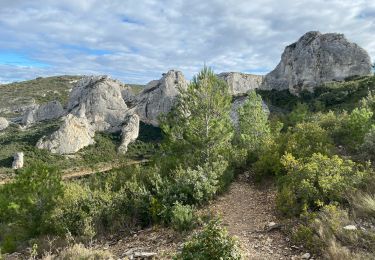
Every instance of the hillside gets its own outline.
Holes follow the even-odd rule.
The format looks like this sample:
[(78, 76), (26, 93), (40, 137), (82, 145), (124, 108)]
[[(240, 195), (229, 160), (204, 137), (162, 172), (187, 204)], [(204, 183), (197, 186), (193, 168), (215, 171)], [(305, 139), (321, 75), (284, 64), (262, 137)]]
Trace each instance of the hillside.
[(30, 105), (36, 103), (38, 104), (48, 102), (53, 100), (57, 100), (64, 104), (66, 103), (71, 89), (72, 90), (74, 83), (82, 77), (76, 76), (54, 76), (56, 77), (37, 78), (37, 79), (0, 85), (0, 90), (1, 94), (0, 99), (0, 116), (8, 117), (19, 116)]

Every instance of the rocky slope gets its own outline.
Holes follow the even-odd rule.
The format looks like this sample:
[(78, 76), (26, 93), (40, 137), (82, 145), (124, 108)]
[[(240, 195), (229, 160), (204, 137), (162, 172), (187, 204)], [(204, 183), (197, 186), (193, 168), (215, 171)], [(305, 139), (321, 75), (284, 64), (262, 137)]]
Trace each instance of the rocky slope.
[(348, 41), (343, 34), (331, 33), (323, 34), (319, 32), (312, 31), (305, 34), (296, 42), (286, 47), (281, 57), (281, 61), (274, 70), (266, 75), (261, 88), (264, 89), (271, 89), (280, 90), (289, 89), (290, 93), (297, 95), (303, 90), (307, 90), (313, 92), (315, 87), (329, 81), (341, 81), (348, 77), (368, 75), (371, 73), (371, 63), (370, 58), (367, 52), (356, 44)]

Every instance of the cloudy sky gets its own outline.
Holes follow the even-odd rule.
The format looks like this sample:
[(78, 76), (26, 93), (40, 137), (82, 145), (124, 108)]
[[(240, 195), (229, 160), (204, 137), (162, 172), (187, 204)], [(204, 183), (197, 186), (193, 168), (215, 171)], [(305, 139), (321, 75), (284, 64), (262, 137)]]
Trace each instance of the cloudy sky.
[(222, 0), (60, 0), (0, 0), (0, 82), (8, 82), (34, 78), (38, 76), (65, 74), (108, 74), (127, 83), (145, 83), (150, 80), (159, 78), (161, 73), (173, 68), (180, 70), (190, 79), (205, 63), (214, 68), (215, 72), (236, 71), (259, 74), (263, 74), (273, 69), (278, 62), (285, 46), (295, 41), (305, 32), (313, 30), (344, 33), (348, 39), (357, 43), (366, 49), (375, 61), (375, 1), (370, 0)]

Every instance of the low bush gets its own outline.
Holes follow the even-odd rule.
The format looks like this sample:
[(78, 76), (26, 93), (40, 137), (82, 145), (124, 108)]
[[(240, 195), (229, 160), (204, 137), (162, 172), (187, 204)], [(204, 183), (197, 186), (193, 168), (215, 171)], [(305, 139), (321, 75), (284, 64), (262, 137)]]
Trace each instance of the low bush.
[(55, 168), (40, 163), (36, 163), (20, 171), (13, 182), (0, 186), (0, 244), (4, 252), (14, 251), (18, 243), (47, 232), (54, 230), (54, 224), (51, 220), (52, 213), (61, 196), (63, 195), (63, 185), (61, 179), (61, 173)]
[(311, 210), (315, 210), (334, 201), (341, 202), (346, 201), (345, 196), (349, 191), (353, 191), (362, 183), (363, 179), (371, 173), (370, 169), (354, 162), (350, 160), (345, 160), (336, 155), (331, 157), (326, 156), (318, 153), (319, 154), (313, 154), (311, 158), (297, 160), (293, 155), (289, 154), (284, 155), (282, 159), (282, 163), (286, 169), (287, 173), (281, 179), (281, 183), (282, 187), (278, 196), (277, 203), (280, 210), (287, 215), (297, 214)]
[(359, 148), (362, 144), (365, 136), (370, 130), (373, 122), (372, 121), (373, 112), (366, 108), (356, 108), (349, 114), (343, 117), (341, 123), (341, 127), (335, 132), (336, 138), (340, 144), (348, 148), (353, 151)]
[(193, 204), (200, 204), (206, 202), (214, 197), (223, 187), (226, 182), (225, 179), (232, 176), (227, 177), (228, 171), (227, 167), (228, 163), (224, 161), (219, 162), (207, 163), (202, 166), (198, 166), (195, 168), (186, 168), (188, 169), (179, 168), (172, 172), (170, 176), (165, 188), (166, 192), (164, 196), (164, 203), (168, 205), (173, 205), (174, 202), (178, 201), (184, 204), (192, 205)]
[(203, 231), (194, 236), (191, 240), (187, 241), (184, 245), (181, 253), (176, 256), (175, 259), (188, 260), (196, 260), (217, 259), (240, 260), (241, 256), (235, 240), (229, 236), (226, 230), (220, 226), (220, 222), (217, 220), (212, 220), (204, 227)]
[(294, 127), (289, 129), (287, 134), (285, 138), (286, 140), (285, 151), (292, 154), (297, 158), (306, 158), (310, 156), (315, 153), (320, 153), (326, 155), (331, 155), (334, 147), (333, 141), (330, 137), (327, 131), (325, 130), (316, 123), (312, 122), (307, 122), (305, 123), (299, 123)]
[(182, 231), (186, 231), (191, 230), (194, 226), (196, 222), (196, 219), (194, 215), (194, 208), (191, 206), (187, 205), (183, 205), (178, 202), (176, 202), (172, 208), (171, 211), (171, 224), (174, 229), (181, 232)]

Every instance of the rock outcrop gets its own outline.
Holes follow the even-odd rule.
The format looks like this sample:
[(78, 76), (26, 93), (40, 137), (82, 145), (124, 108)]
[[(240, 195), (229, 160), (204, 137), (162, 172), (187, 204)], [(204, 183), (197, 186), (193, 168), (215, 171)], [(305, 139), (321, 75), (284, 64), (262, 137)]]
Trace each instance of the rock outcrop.
[(128, 109), (121, 95), (122, 85), (120, 82), (113, 80), (106, 76), (93, 76), (86, 77), (78, 81), (71, 93), (67, 108), (68, 114), (64, 119), (62, 126), (49, 137), (44, 137), (37, 142), (37, 147), (43, 149), (47, 149), (53, 153), (66, 154), (72, 154), (89, 145), (94, 143), (94, 137), (96, 132), (114, 132), (119, 131), (124, 128), (128, 117), (133, 112)]
[(218, 73), (218, 77), (224, 80), (228, 85), (230, 94), (235, 96), (239, 95), (243, 95), (252, 90), (256, 89), (260, 87), (263, 81), (263, 76), (259, 75), (248, 74), (236, 72), (224, 72), (219, 74)]
[(121, 91), (123, 86), (119, 81), (112, 80), (107, 76), (93, 76), (81, 79), (73, 89), (70, 96), (67, 108), (68, 112), (78, 117), (85, 117), (93, 127), (95, 131), (103, 131), (114, 132), (120, 130), (126, 116), (126, 112), (128, 109), (122, 97)]
[(9, 125), (9, 123), (7, 119), (3, 117), (0, 117), (0, 131), (2, 131), (6, 129)]
[(148, 83), (143, 91), (137, 96), (136, 105), (136, 113), (144, 123), (153, 125), (154, 126), (159, 126), (158, 118), (161, 114), (168, 113), (171, 109), (175, 103), (176, 98), (179, 94), (179, 88), (186, 89), (188, 84), (184, 76), (180, 71), (171, 70), (161, 76), (163, 77), (159, 80), (155, 80)]
[(19, 169), (23, 168), (24, 164), (24, 153), (22, 152), (16, 152), (18, 153), (14, 154), (14, 159), (12, 165), (12, 169)]
[(140, 121), (138, 115), (134, 114), (133, 114), (129, 116), (128, 116), (121, 131), (121, 143), (119, 147), (118, 148), (118, 152), (121, 153), (125, 154), (127, 151), (128, 145), (132, 142), (133, 142), (138, 138), (139, 132), (139, 125)]
[(313, 92), (315, 87), (325, 82), (343, 80), (348, 77), (355, 76), (369, 75), (371, 72), (371, 63), (370, 58), (367, 52), (356, 44), (348, 41), (343, 34), (330, 33), (324, 34), (313, 31), (305, 34), (296, 42), (286, 47), (282, 55), (280, 62), (274, 70), (265, 76), (261, 89), (272, 89), (281, 90), (288, 89), (293, 94), (298, 95), (301, 91), (305, 90)]
[(62, 126), (55, 132), (50, 136), (46, 137), (46, 136), (39, 140), (36, 147), (40, 149), (48, 149), (51, 153), (64, 154), (72, 154), (89, 145), (94, 144), (94, 140), (95, 132), (93, 128), (85, 117), (76, 117), (75, 115), (69, 114), (64, 119)]
[(39, 105), (36, 104), (28, 109), (25, 113), (22, 118), (22, 124), (28, 126), (35, 123), (43, 121), (55, 119), (59, 118), (64, 115), (64, 111), (63, 107), (59, 101), (52, 101), (45, 104)]
[(135, 105), (136, 100), (136, 96), (133, 92), (130, 86), (125, 86), (121, 91), (122, 96), (127, 106), (132, 107)]

